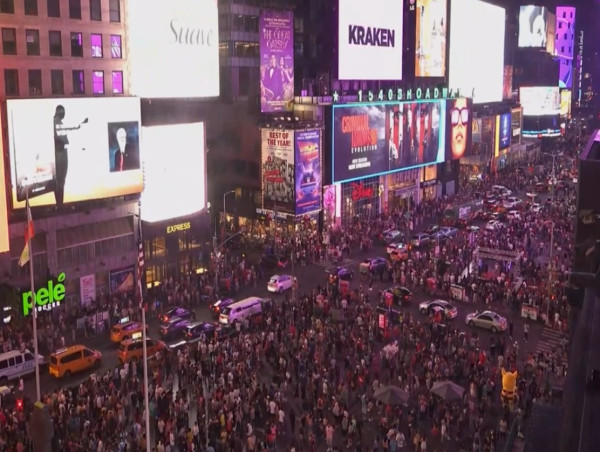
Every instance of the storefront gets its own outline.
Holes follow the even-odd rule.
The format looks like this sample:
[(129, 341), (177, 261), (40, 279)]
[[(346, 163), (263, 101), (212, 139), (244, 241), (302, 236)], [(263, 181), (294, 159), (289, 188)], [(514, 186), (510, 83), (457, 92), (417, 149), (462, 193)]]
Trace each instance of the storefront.
[(384, 200), (385, 211), (389, 213), (401, 211), (420, 202), (421, 196), (421, 192), (419, 184), (421, 168), (417, 168), (390, 174), (382, 177), (385, 189)]
[(145, 259), (145, 282), (149, 286), (162, 282), (166, 278), (173, 277), (194, 272), (199, 272), (206, 268), (209, 264), (212, 245), (212, 233), (210, 217), (207, 213), (201, 212), (190, 216), (164, 221), (152, 223), (143, 222), (142, 231), (144, 241)]
[(363, 178), (362, 180), (344, 183), (341, 184), (341, 220), (342, 224), (347, 225), (358, 220), (367, 220), (376, 218), (380, 212), (380, 187), (379, 176)]
[(420, 173), (420, 191), (421, 189), (420, 198), (422, 200), (433, 200), (439, 198), (441, 195), (441, 185), (438, 181), (437, 176), (437, 165), (431, 165), (421, 168)]

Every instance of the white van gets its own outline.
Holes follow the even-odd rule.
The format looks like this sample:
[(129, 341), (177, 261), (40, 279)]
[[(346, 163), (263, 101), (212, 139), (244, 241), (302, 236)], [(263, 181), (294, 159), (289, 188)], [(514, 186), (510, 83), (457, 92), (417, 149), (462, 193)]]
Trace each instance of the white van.
[(233, 325), (238, 322), (242, 323), (247, 319), (254, 315), (262, 313), (262, 299), (259, 297), (249, 297), (231, 304), (223, 308), (219, 316), (219, 324), (229, 324)]
[[(34, 354), (27, 350), (22, 351), (14, 350), (0, 354), (0, 382), (11, 380), (33, 373), (35, 370), (35, 365)], [(42, 355), (38, 355), (38, 363), (40, 366), (44, 364), (44, 359)]]

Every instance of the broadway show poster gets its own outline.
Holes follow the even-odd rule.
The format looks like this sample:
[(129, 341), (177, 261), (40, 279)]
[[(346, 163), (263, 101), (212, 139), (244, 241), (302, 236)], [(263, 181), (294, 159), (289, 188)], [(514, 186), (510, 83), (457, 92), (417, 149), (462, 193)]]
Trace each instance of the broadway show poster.
[(289, 11), (276, 11), (268, 10), (261, 13), (259, 27), (260, 36), (259, 47), (260, 55), (261, 111), (267, 113), (274, 112), (289, 111), (293, 108), (294, 84), (294, 48), (293, 13)]
[(417, 0), (416, 21), (416, 41), (415, 64), (415, 77), (445, 77), (446, 60), (447, 0)]
[(134, 288), (135, 274), (135, 270), (133, 265), (115, 270), (111, 270), (109, 276), (110, 292), (111, 294), (118, 293), (127, 293), (132, 292)]
[(302, 215), (320, 210), (321, 206), (321, 190), (322, 186), (320, 156), (321, 143), (320, 130), (314, 130), (295, 131), (295, 163), (296, 177), (295, 181), (296, 203), (296, 215)]
[(263, 201), (263, 208), (275, 212), (291, 214), (295, 214), (295, 200), (294, 187), (295, 183), (294, 156), (294, 131), (282, 129), (261, 129), (262, 163)]
[(445, 105), (438, 101), (430, 102), (413, 102), (360, 105), (334, 106), (333, 117), (333, 182), (344, 182), (411, 167), (442, 161), (444, 157), (440, 129), (445, 112)]

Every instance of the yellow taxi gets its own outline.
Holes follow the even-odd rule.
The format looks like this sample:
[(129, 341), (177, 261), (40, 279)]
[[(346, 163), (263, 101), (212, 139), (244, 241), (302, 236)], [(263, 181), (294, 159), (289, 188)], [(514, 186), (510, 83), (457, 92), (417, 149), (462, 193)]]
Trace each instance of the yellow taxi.
[[(143, 339), (139, 338), (135, 338), (133, 339), (127, 339), (122, 341), (119, 346), (118, 355), (118, 360), (122, 363), (141, 360), (143, 357)], [(166, 348), (165, 342), (149, 338), (146, 338), (147, 356), (149, 358)]]
[(82, 345), (76, 345), (60, 349), (50, 355), (49, 364), (49, 374), (57, 378), (69, 377), (73, 374), (79, 372), (95, 367), (99, 367), (102, 359), (102, 355), (100, 351), (92, 349)]
[[(129, 339), (143, 332), (143, 327), (142, 323), (138, 322), (130, 321), (126, 321), (116, 325), (112, 327), (110, 335), (110, 340), (114, 343), (119, 343), (124, 340)], [(146, 325), (146, 331), (148, 331), (148, 327)]]

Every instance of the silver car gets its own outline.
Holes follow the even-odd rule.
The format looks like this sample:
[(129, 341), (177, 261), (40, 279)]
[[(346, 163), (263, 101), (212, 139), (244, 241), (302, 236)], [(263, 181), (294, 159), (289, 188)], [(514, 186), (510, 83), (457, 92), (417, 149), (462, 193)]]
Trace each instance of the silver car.
[(472, 327), (477, 327), (490, 330), (494, 333), (500, 331), (504, 331), (507, 329), (508, 325), (506, 318), (492, 311), (484, 311), (482, 312), (476, 312), (468, 314), (465, 319), (466, 324)]

